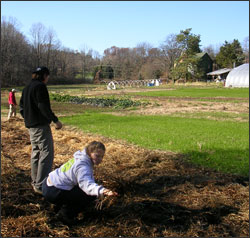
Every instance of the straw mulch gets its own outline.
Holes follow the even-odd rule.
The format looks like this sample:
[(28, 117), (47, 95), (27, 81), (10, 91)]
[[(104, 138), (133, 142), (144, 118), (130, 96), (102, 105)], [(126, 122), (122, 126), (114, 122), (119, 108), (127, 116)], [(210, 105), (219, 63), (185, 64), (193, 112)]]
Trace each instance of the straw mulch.
[(65, 126), (60, 130), (56, 130), (52, 127), (55, 149), (55, 156), (54, 167), (57, 167), (72, 157), (73, 153), (77, 150), (81, 150), (92, 140), (102, 141), (106, 146), (107, 152), (103, 162), (95, 171), (96, 180), (105, 186), (118, 192), (120, 196), (97, 201), (96, 207), (91, 207), (79, 215), (80, 224), (69, 227), (53, 219), (55, 214), (50, 204), (41, 197), (33, 193), (30, 182), (30, 155), (31, 149), (28, 132), (22, 119), (16, 118), (8, 122), (2, 122), (1, 187), (1, 237), (115, 237), (198, 237), (249, 237), (249, 184), (247, 179), (237, 176), (220, 174), (214, 171), (193, 166), (184, 162), (181, 155), (170, 152), (152, 151), (128, 144), (123, 141), (117, 141), (102, 137), (81, 132), (77, 129)]

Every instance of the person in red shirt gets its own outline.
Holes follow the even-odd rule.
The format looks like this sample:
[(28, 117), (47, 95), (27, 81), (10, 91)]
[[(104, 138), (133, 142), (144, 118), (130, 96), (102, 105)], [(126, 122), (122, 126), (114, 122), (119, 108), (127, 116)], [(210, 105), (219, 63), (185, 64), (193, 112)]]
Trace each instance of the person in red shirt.
[(16, 114), (16, 107), (17, 105), (15, 95), (16, 90), (14, 89), (13, 88), (9, 94), (8, 100), (9, 106), (8, 121), (10, 118), (11, 116), (12, 118), (12, 114), (15, 118)]

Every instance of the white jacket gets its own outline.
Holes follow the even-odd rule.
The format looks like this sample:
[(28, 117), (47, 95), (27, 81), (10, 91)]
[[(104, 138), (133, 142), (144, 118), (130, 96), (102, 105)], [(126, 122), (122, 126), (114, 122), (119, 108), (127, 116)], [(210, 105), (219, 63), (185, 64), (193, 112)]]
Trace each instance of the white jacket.
[(95, 183), (93, 172), (93, 163), (90, 157), (86, 153), (85, 149), (82, 151), (78, 151), (74, 153), (74, 158), (70, 160), (57, 169), (53, 171), (49, 174), (49, 178), (53, 185), (57, 188), (65, 190), (71, 190), (75, 186), (79, 185), (80, 188), (88, 195), (95, 196), (99, 196), (103, 194), (104, 187)]

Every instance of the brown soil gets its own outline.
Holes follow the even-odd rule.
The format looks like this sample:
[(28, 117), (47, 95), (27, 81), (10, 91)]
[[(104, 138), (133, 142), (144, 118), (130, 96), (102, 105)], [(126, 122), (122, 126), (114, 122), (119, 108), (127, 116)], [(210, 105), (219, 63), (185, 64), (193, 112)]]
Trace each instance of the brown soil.
[(152, 151), (131, 145), (121, 141), (116, 141), (106, 138), (81, 132), (74, 128), (65, 126), (60, 130), (55, 130), (52, 125), (55, 148), (55, 154), (54, 167), (57, 167), (72, 157), (73, 153), (78, 149), (82, 150), (86, 144), (93, 140), (100, 140), (106, 145), (107, 151), (104, 161), (95, 171), (97, 181), (105, 186), (119, 192), (118, 197), (98, 201), (97, 208), (89, 208), (79, 216), (80, 224), (70, 227), (66, 226), (54, 219), (55, 214), (49, 204), (41, 197), (33, 193), (30, 182), (30, 155), (31, 149), (28, 132), (24, 126), (23, 119), (15, 118), (8, 121), (3, 121), (1, 126), (2, 142), (1, 167), (1, 237), (113, 237), (117, 236), (126, 237), (199, 237), (249, 237), (249, 184), (247, 179), (238, 176), (226, 175), (210, 170), (193, 166), (184, 162), (181, 155), (170, 152)]

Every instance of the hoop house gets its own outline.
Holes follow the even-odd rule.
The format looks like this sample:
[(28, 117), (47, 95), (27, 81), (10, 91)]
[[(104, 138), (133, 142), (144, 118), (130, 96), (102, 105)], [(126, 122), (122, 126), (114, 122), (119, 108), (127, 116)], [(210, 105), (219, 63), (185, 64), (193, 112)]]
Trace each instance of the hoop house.
[(245, 63), (247, 64), (243, 64), (231, 70), (229, 74), (227, 76), (226, 80), (225, 87), (249, 87), (249, 63)]

